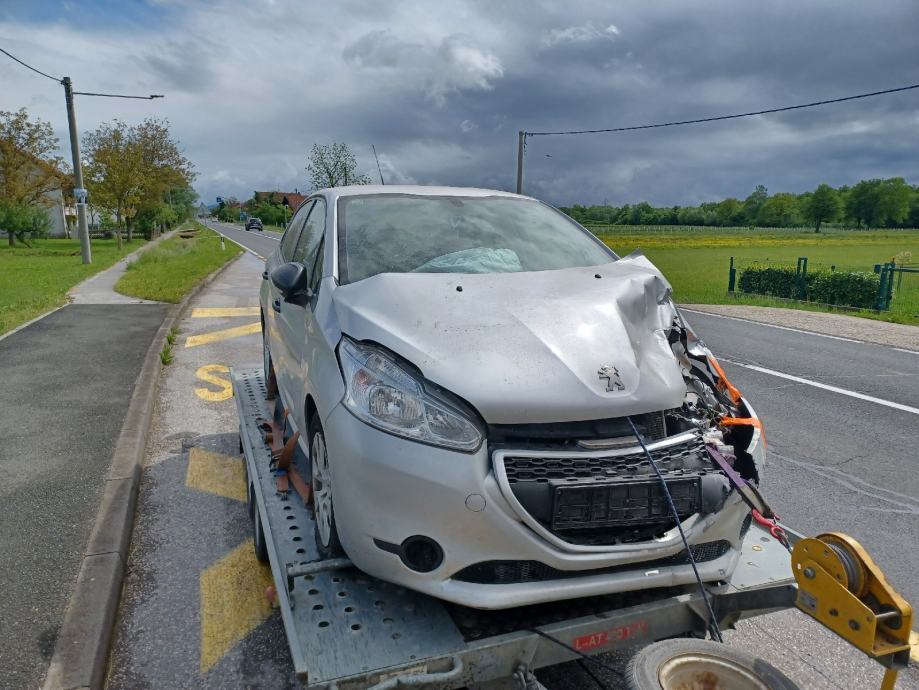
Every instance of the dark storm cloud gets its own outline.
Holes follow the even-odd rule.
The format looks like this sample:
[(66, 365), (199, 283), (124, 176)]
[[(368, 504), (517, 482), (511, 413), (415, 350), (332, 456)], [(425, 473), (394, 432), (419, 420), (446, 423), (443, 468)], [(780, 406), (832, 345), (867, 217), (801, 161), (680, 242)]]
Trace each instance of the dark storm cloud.
[[(29, 17), (0, 20), (0, 34), (20, 38), (17, 49), (53, 45), (47, 64), (69, 64), (94, 85), (148, 90), (168, 96), (143, 110), (137, 103), (81, 103), (81, 126), (118, 116), (132, 121), (150, 113), (169, 118), (200, 173), (197, 185), (203, 197), (251, 194), (255, 188), (306, 187), (306, 155), (313, 142), (346, 141), (353, 147), (364, 172), (376, 173), (369, 144), (376, 144), (388, 180), (514, 188), (517, 130), (593, 129), (695, 118), (819, 100), (919, 82), (919, 5), (913, 0), (843, 3), (828, 0), (739, 3), (734, 0), (644, 0), (571, 2), (467, 0), (438, 4), (416, 0), (386, 3), (363, 0), (326, 4), (321, 11), (293, 0), (214, 0), (204, 3), (167, 0), (169, 28), (160, 22), (126, 34), (34, 23)], [(809, 110), (680, 128), (576, 137), (535, 137), (528, 140), (525, 190), (559, 205), (580, 202), (683, 204), (731, 196), (744, 197), (760, 182), (774, 191), (804, 191), (824, 181), (839, 185), (874, 176), (902, 176), (919, 183), (919, 91)], [(57, 104), (45, 105), (29, 75), (8, 73), (18, 81), (0, 95), (3, 110), (28, 106), (49, 121), (59, 116)], [(129, 55), (137, 55), (128, 71), (123, 65)]]
[(211, 86), (215, 80), (215, 75), (209, 64), (211, 57), (211, 52), (205, 49), (200, 40), (179, 42), (165, 41), (157, 46), (156, 50), (146, 53), (138, 59), (146, 65), (154, 78), (158, 78), (165, 88), (190, 92), (203, 92)]

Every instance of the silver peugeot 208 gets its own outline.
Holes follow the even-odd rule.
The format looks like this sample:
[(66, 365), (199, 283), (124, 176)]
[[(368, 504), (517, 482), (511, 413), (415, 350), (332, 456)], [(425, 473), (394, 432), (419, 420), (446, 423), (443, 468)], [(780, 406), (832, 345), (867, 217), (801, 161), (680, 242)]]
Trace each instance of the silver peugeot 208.
[[(274, 254), (268, 259), (261, 290), (265, 372), (274, 376), (293, 431), (298, 431), (312, 482), (317, 547), (322, 555), (347, 555), (357, 567), (374, 576), (465, 606), (496, 608), (693, 582), (691, 555), (703, 581), (725, 580), (735, 568), (750, 515), (713, 453), (750, 483), (758, 483), (763, 461), (764, 434), (755, 413), (675, 307), (667, 280), (641, 253), (621, 258), (569, 217), (532, 198), (492, 190), (411, 186), (361, 186), (318, 190), (297, 211)], [(690, 547), (687, 555), (676, 518)]]

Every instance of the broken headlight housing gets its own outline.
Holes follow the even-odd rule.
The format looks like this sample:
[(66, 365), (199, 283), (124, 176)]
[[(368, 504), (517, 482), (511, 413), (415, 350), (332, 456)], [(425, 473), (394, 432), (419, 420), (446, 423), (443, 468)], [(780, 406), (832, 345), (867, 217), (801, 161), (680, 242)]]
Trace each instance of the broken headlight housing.
[(396, 358), (382, 348), (343, 337), (339, 347), (339, 357), (346, 390), (343, 403), (357, 417), (366, 423), (388, 433), (419, 442), (465, 452), (474, 452), (481, 444), (483, 437), (476, 423), (443, 396), (426, 389), (423, 379), (398, 362)]

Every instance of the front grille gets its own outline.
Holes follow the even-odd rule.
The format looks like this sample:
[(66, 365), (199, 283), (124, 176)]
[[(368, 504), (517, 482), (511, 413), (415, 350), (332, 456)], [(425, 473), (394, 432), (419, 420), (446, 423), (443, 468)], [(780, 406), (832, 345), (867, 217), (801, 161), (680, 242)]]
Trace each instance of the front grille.
[[(565, 571), (556, 569), (537, 561), (526, 560), (522, 561), (499, 560), (482, 562), (466, 567), (454, 575), (452, 579), (475, 584), (515, 584), (533, 582), (541, 582), (594, 575), (605, 574), (648, 568), (674, 566), (688, 563), (686, 552), (682, 551), (678, 554), (670, 557), (649, 561), (605, 568), (580, 571)], [(690, 551), (696, 563), (708, 562), (724, 556), (731, 548), (730, 542), (722, 540), (692, 545)]]
[[(508, 455), (504, 456), (504, 466), (508, 481), (512, 485), (518, 482), (547, 482), (554, 479), (574, 481), (589, 479), (599, 480), (613, 478), (656, 476), (643, 451), (639, 450), (628, 454), (604, 457), (586, 457), (582, 454), (561, 455), (550, 457), (531, 457)], [(651, 451), (654, 460), (662, 474), (685, 470), (705, 452), (701, 438), (695, 437), (684, 443)]]
[[(621, 452), (578, 452), (573, 450), (533, 451), (514, 449), (499, 451), (501, 460), (495, 467), (507, 478), (507, 487), (525, 511), (549, 531), (567, 542), (584, 545), (605, 545), (637, 542), (659, 537), (675, 525), (658, 478), (644, 451), (639, 448)], [(699, 434), (692, 434), (676, 443), (650, 450), (656, 464), (671, 491), (681, 521), (701, 509), (700, 481), (712, 467), (707, 461), (703, 442)]]

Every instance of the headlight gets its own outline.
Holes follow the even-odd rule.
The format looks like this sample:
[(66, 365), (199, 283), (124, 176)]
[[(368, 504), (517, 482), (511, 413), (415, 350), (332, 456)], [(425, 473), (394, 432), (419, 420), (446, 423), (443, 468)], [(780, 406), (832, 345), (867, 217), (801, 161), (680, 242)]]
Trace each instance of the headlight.
[(359, 419), (381, 430), (419, 442), (469, 452), (476, 450), (482, 442), (482, 435), (476, 425), (465, 415), (448, 402), (426, 391), (421, 381), (400, 365), (382, 349), (343, 337), (339, 349), (339, 356), (346, 389), (344, 404)]

